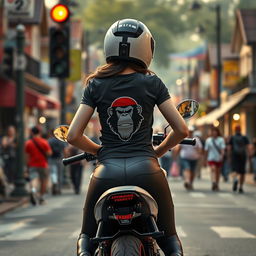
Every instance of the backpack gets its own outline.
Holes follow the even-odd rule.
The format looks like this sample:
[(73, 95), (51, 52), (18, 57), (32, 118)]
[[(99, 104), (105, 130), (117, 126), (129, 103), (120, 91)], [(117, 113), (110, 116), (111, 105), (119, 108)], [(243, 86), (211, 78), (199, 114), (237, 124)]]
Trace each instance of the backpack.
[(52, 151), (51, 159), (52, 158), (61, 158), (62, 156), (63, 148), (64, 148), (61, 142), (60, 143), (57, 139), (53, 138), (54, 139), (51, 139), (48, 141), (51, 147)]
[(244, 136), (239, 135), (235, 135), (234, 137), (233, 135), (232, 142), (232, 150), (235, 155), (239, 155), (240, 156), (246, 155), (246, 146), (247, 146)]

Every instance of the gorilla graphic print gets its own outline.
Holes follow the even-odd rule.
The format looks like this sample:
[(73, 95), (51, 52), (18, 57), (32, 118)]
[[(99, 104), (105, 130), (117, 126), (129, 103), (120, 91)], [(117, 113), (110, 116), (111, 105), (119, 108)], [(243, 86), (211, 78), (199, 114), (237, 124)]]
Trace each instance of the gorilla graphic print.
[(111, 106), (107, 110), (109, 117), (107, 120), (107, 122), (112, 132), (116, 134), (123, 141), (129, 141), (134, 134), (138, 131), (144, 118), (141, 114), (142, 112), (142, 108), (133, 98), (129, 97), (119, 97), (112, 102)]

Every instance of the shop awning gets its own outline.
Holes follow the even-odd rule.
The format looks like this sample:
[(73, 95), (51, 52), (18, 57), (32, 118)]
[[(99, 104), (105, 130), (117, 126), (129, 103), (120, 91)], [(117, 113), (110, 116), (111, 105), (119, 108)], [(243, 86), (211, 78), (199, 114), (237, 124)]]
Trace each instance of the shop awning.
[[(27, 88), (25, 88), (25, 105), (29, 107), (34, 107), (40, 109), (58, 109), (60, 108), (60, 104), (58, 100), (51, 98), (48, 96), (39, 93), (31, 89)], [(15, 83), (9, 80), (4, 80), (0, 79), (0, 107), (15, 107), (16, 103), (16, 87)]]
[(236, 106), (250, 93), (250, 89), (248, 88), (246, 88), (231, 96), (230, 95), (228, 99), (226, 102), (222, 103), (220, 107), (216, 109), (204, 116), (195, 120), (194, 125), (199, 126), (213, 124), (214, 121), (217, 120), (223, 116), (228, 112), (230, 111)]
[(206, 51), (207, 49), (205, 44), (204, 44), (197, 47), (187, 51), (183, 52), (176, 53), (170, 54), (170, 58), (173, 59), (179, 60), (186, 59), (204, 59), (206, 55)]

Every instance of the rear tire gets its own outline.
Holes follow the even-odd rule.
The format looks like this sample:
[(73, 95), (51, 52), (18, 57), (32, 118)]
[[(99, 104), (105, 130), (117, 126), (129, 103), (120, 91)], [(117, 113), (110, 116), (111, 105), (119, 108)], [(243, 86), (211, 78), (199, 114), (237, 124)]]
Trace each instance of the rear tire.
[(129, 235), (125, 236), (122, 236), (118, 238), (112, 243), (111, 250), (111, 256), (145, 256), (144, 247), (141, 241), (137, 238), (133, 236)]

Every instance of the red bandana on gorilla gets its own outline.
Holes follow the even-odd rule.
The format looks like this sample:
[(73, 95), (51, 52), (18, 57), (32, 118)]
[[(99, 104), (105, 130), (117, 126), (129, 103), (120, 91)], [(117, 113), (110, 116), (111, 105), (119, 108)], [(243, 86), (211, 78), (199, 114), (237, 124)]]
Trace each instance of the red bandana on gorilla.
[(129, 97), (121, 97), (114, 100), (111, 105), (108, 109), (108, 113), (109, 117), (107, 120), (107, 122), (109, 126), (113, 133), (114, 133), (123, 141), (129, 141), (134, 134), (139, 130), (141, 123), (144, 119), (142, 115), (141, 116), (142, 110), (142, 108), (133, 98)]

